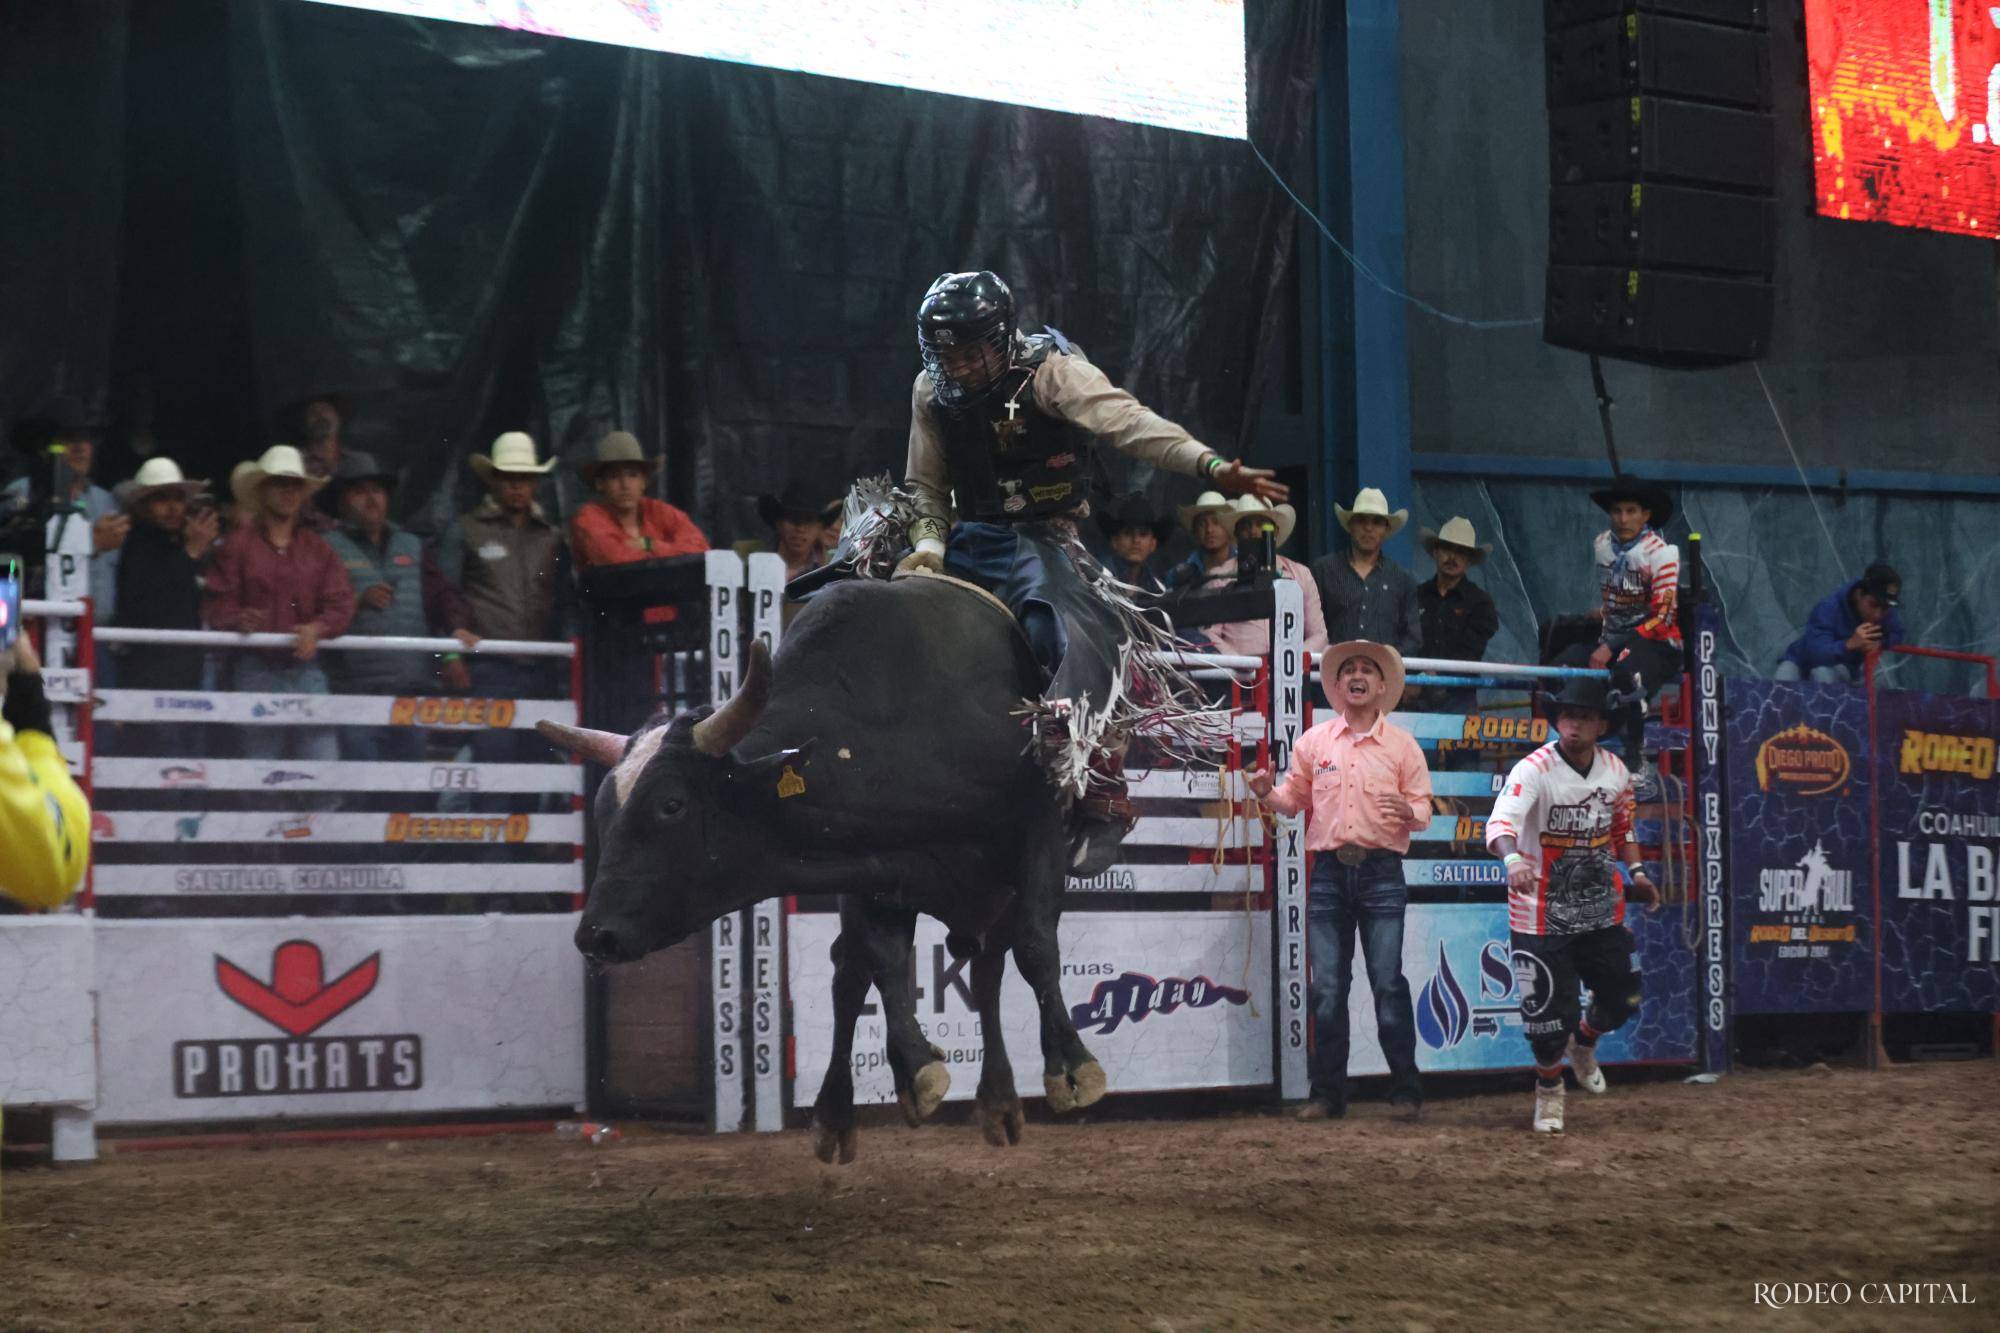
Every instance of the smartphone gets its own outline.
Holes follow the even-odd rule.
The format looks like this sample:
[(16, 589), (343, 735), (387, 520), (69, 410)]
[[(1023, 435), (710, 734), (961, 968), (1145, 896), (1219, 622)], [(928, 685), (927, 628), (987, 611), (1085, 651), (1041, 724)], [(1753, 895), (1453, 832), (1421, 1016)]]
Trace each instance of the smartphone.
[(0, 652), (11, 649), (19, 636), (23, 585), (22, 564), (18, 557), (0, 554)]

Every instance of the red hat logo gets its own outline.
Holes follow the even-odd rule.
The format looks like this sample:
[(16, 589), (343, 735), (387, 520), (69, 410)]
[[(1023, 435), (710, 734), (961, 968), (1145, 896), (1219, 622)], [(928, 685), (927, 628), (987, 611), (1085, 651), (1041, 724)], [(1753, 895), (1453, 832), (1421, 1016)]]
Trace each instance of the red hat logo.
[(218, 985), (232, 1000), (294, 1037), (305, 1037), (370, 994), (379, 977), (379, 950), (329, 984), (324, 981), (324, 961), (319, 946), (301, 939), (281, 943), (274, 952), (271, 981), (267, 984), (221, 956), (215, 956)]

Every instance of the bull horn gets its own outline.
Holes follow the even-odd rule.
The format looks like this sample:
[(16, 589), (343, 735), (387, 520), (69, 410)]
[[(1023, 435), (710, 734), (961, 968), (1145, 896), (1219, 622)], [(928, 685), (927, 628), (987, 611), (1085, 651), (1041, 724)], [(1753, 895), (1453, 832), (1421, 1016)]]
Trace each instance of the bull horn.
[(622, 758), (627, 744), (627, 738), (615, 733), (582, 728), (550, 720), (537, 722), (536, 730), (556, 747), (568, 753), (594, 762), (606, 768), (615, 768)]
[(753, 640), (748, 651), (747, 667), (742, 682), (729, 700), (693, 728), (693, 744), (700, 752), (718, 758), (725, 757), (747, 736), (757, 723), (769, 699), (771, 680), (770, 653), (763, 640)]

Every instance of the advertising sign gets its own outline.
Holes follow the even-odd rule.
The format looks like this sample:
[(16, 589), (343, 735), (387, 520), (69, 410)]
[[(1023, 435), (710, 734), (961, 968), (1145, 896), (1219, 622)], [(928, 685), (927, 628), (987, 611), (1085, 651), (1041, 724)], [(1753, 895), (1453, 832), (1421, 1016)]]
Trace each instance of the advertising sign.
[(0, 918), (0, 1105), (51, 1104), (91, 1104), (97, 1097), (97, 1064), (94, 1037), (95, 941), (90, 918), (73, 915)]
[(1865, 692), (1853, 686), (1731, 679), (1727, 720), (1729, 813), (1728, 879), (1731, 890), (1730, 938), (1737, 1013), (1862, 1012), (1872, 1003), (1871, 865)]
[(576, 917), (564, 915), (205, 920), (99, 920), (96, 947), (102, 1072), (100, 1121), (136, 1123), (580, 1105), (584, 1098), (583, 965), (570, 940)]
[(1996, 896), (2000, 864), (2000, 702), (1967, 697), (1881, 690), (1877, 696), (1877, 778), (1880, 803), (1883, 1009), (1890, 1012), (2000, 1010), (2000, 896)]
[[(1111, 1092), (1259, 1085), (1273, 1081), (1270, 913), (1132, 912), (1066, 914), (1061, 923), (1063, 998), (1083, 1040), (1105, 1069)], [(928, 1040), (943, 1051), (952, 1075), (950, 1100), (970, 1099), (979, 1079), (984, 1033), (972, 1000), (969, 965), (949, 956), (942, 924), (920, 916), (916, 934), (918, 1018)], [(792, 1105), (811, 1106), (833, 1049), (830, 948), (840, 928), (834, 914), (791, 916), (787, 951), (796, 1058)], [(1040, 1014), (1034, 997), (1010, 960), (1002, 993), (1004, 1039), (1021, 1096), (1041, 1094)], [(858, 1023), (853, 1049), (855, 1101), (865, 1104), (894, 1101), (894, 1081), (886, 1065), (886, 1026), (874, 991)]]
[[(1415, 1012), (1419, 1069), (1465, 1071), (1523, 1067), (1534, 1063), (1527, 1039), (1521, 1034), (1521, 1003), (1505, 903), (1413, 905), (1406, 912), (1403, 960)], [(1637, 943), (1645, 999), (1637, 1016), (1599, 1042), (1600, 1059), (1607, 1064), (1635, 1061), (1692, 1061), (1696, 1050), (1694, 956), (1680, 940), (1686, 908), (1671, 907), (1654, 914), (1629, 910), (1626, 921)], [(1348, 1002), (1350, 1029), (1350, 1076), (1385, 1075), (1389, 1070), (1379, 1044), (1373, 997), (1358, 958)]]

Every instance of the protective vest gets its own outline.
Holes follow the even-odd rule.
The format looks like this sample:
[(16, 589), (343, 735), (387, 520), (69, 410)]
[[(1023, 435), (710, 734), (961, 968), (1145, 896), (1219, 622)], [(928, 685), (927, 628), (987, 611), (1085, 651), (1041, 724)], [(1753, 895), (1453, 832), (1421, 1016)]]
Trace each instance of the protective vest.
[[(417, 536), (393, 526), (387, 527), (384, 548), (378, 552), (345, 526), (326, 534), (345, 568), (357, 595), (377, 584), (388, 584), (394, 595), (389, 607), (380, 611), (359, 603), (348, 633), (359, 635), (425, 637), (429, 632), (422, 590), (422, 546)], [(434, 677), (434, 659), (421, 653), (358, 652), (327, 655), (340, 689), (361, 693), (401, 693), (430, 686)]]
[(1088, 498), (1093, 466), (1092, 436), (1075, 424), (1042, 410), (1030, 384), (1037, 369), (1051, 355), (1067, 355), (1068, 343), (1052, 328), (1048, 334), (1025, 339), (1026, 349), (996, 387), (979, 402), (957, 412), (939, 411), (938, 418), (960, 517), (993, 523), (1020, 523), (1073, 512)]

